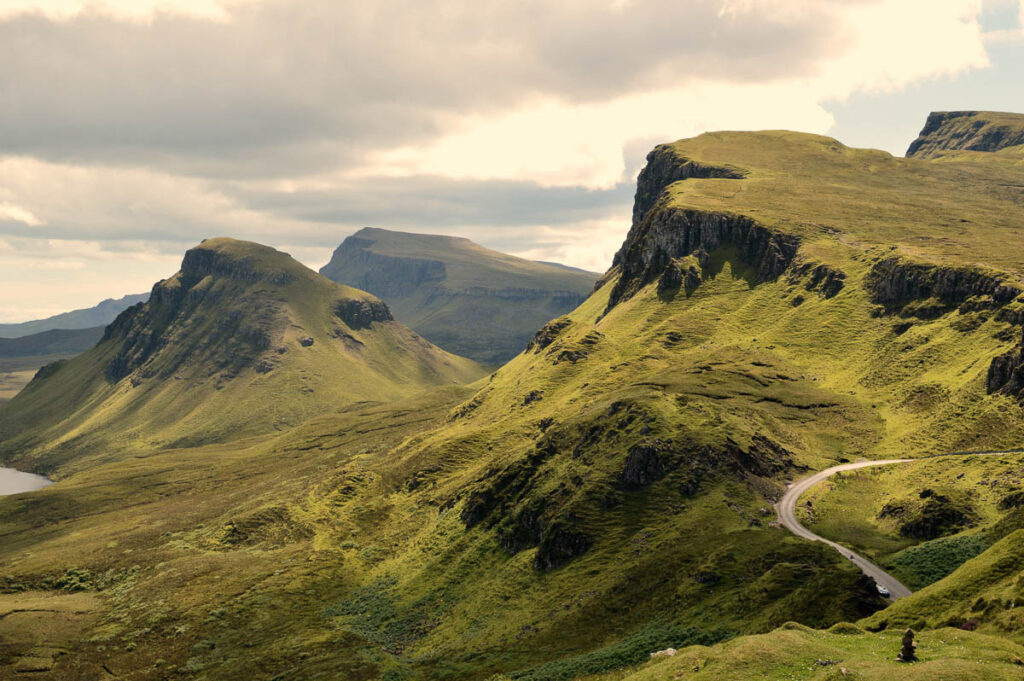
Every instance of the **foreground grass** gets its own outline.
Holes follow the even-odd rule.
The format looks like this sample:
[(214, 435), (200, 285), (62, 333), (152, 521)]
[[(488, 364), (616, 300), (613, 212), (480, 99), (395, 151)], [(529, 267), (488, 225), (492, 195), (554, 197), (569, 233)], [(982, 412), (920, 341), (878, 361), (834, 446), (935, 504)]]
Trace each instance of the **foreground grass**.
[(919, 662), (904, 664), (894, 660), (900, 649), (901, 630), (872, 634), (850, 625), (839, 625), (829, 631), (815, 631), (796, 625), (789, 625), (765, 635), (745, 637), (712, 647), (694, 647), (682, 649), (675, 656), (656, 658), (638, 669), (588, 678), (604, 681), (640, 681), (670, 679), (692, 679), (706, 681), (739, 681), (769, 679), (822, 681), (836, 679), (859, 679), (875, 681), (989, 681), (1019, 679), (1024, 672), (1022, 658), (1024, 647), (999, 638), (952, 629), (940, 629), (917, 635)]

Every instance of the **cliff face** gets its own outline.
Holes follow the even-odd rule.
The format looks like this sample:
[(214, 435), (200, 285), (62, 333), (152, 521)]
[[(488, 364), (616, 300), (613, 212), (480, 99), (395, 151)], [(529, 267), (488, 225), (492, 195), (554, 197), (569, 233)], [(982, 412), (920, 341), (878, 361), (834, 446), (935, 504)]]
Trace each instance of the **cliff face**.
[[(870, 273), (867, 282), (873, 301), (885, 307), (886, 312), (922, 318), (934, 318), (953, 309), (990, 309), (1010, 303), (1022, 292), (1019, 285), (1006, 281), (1003, 275), (970, 267), (957, 267), (908, 262), (899, 258), (887, 258), (875, 264)], [(911, 304), (930, 301), (922, 307)]]
[[(1009, 305), (1024, 293), (1018, 283), (1007, 281), (1005, 275), (972, 267), (957, 267), (908, 262), (899, 258), (888, 258), (875, 263), (868, 276), (866, 282), (873, 301), (881, 306), (878, 314), (896, 314), (903, 318), (936, 319), (955, 310), (962, 314), (978, 313), (1018, 327), (1024, 326), (1024, 309)], [(988, 393), (1003, 393), (1024, 399), (1024, 337), (1019, 347), (993, 360), (989, 368), (986, 385)]]
[(611, 294), (608, 309), (633, 295), (647, 284), (661, 277), (666, 277), (666, 288), (671, 288), (679, 267), (675, 260), (695, 255), (702, 266), (707, 266), (709, 253), (723, 246), (734, 246), (742, 262), (752, 268), (758, 281), (768, 281), (782, 275), (793, 262), (799, 246), (799, 238), (768, 229), (743, 216), (683, 209), (665, 205), (650, 210), (637, 228), (631, 230), (630, 237), (614, 259), (621, 275)]
[(407, 297), (424, 288), (441, 284), (446, 278), (445, 264), (437, 260), (409, 257), (395, 257), (374, 252), (370, 249), (375, 244), (373, 240), (350, 235), (335, 251), (330, 262), (320, 270), (321, 274), (335, 281), (361, 289), (383, 298)]
[(661, 145), (648, 155), (647, 164), (639, 175), (631, 228), (623, 245), (614, 258), (613, 266), (621, 276), (611, 294), (607, 309), (630, 297), (646, 285), (660, 278), (659, 289), (662, 293), (685, 286), (689, 291), (699, 285), (701, 271), (694, 265), (682, 267), (678, 260), (694, 255), (700, 267), (707, 267), (710, 253), (721, 246), (734, 245), (742, 262), (755, 269), (758, 281), (766, 281), (778, 277), (793, 263), (799, 244), (798, 238), (763, 227), (748, 217), (721, 213), (682, 209), (671, 205), (665, 199), (665, 190), (673, 183), (693, 178), (714, 178), (740, 180), (745, 176), (737, 169), (700, 163), (679, 156), (667, 145)]
[(655, 204), (665, 189), (674, 182), (693, 178), (715, 178), (742, 179), (743, 175), (739, 170), (723, 166), (712, 166), (681, 157), (673, 151), (669, 145), (659, 145), (647, 155), (646, 164), (637, 179), (637, 190), (635, 195), (632, 222), (634, 228), (641, 223), (646, 215)]
[(489, 364), (503, 363), (521, 351), (537, 329), (552, 318), (569, 312), (584, 301), (597, 275), (550, 264), (529, 261), (485, 249), (464, 239), (367, 229), (345, 239), (320, 273), (337, 282), (365, 290), (383, 299), (401, 322), (447, 350)]
[(943, 152), (960, 150), (971, 151), (994, 152), (1005, 148), (1024, 144), (1024, 115), (1007, 113), (968, 111), (953, 112), (934, 112), (930, 114), (919, 136), (909, 147), (906, 157), (927, 158), (941, 156)]

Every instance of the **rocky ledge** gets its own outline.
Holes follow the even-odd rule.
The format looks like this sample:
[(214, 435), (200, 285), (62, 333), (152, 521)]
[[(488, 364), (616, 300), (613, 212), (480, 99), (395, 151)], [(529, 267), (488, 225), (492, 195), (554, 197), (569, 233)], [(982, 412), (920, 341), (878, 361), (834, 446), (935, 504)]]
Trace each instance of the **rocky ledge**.
[(670, 145), (659, 145), (647, 155), (645, 167), (638, 176), (633, 213), (633, 224), (634, 228), (641, 223), (646, 215), (657, 202), (666, 188), (675, 182), (693, 178), (706, 178), (742, 179), (745, 175), (739, 170), (723, 166), (716, 166), (700, 163), (678, 155)]
[(1015, 396), (1024, 401), (1024, 334), (1023, 332), (1020, 346), (1007, 354), (995, 358), (990, 366), (987, 379), (987, 389), (989, 393), (1000, 393)]
[(347, 299), (336, 302), (334, 313), (340, 319), (352, 330), (366, 329), (376, 322), (390, 322), (394, 319), (387, 305), (378, 300)]
[[(186, 288), (208, 276), (224, 277), (247, 283), (266, 282), (281, 285), (289, 284), (295, 278), (291, 274), (280, 269), (267, 267), (254, 257), (241, 256), (213, 248), (208, 248), (202, 244), (186, 252), (181, 267), (181, 277)], [(260, 247), (275, 255), (281, 255), (267, 247)]]
[[(800, 246), (798, 237), (771, 230), (744, 216), (674, 207), (663, 202), (647, 213), (640, 225), (630, 231), (630, 237), (614, 259), (620, 276), (610, 295), (607, 311), (631, 297), (646, 285), (667, 274), (671, 279), (676, 273), (666, 271), (679, 268), (678, 259), (694, 256), (705, 266), (708, 261), (708, 254), (722, 246), (733, 245), (742, 262), (753, 270), (757, 281), (770, 281), (782, 275), (792, 263)], [(678, 272), (683, 284), (687, 273)]]
[(956, 309), (963, 311), (998, 308), (1009, 303), (1022, 293), (1021, 288), (998, 273), (969, 267), (956, 267), (912, 262), (896, 257), (879, 260), (872, 268), (866, 282), (873, 302), (882, 306), (885, 314), (898, 314), (904, 317), (935, 318)]

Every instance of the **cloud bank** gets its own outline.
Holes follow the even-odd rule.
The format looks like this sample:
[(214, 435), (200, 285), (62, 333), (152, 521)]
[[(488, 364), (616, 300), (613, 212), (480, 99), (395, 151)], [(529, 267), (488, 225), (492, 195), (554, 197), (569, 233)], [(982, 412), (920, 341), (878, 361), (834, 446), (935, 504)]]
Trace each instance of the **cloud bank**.
[[(315, 267), (346, 234), (364, 225), (456, 234), (532, 257), (603, 270), (627, 229), (633, 179), (650, 145), (712, 129), (790, 128), (825, 134), (834, 122), (824, 103), (859, 92), (890, 91), (987, 65), (978, 0), (820, 0), (569, 0), (553, 3), (536, 0), (381, 0), (371, 3), (319, 0), (121, 2), (84, 6), (70, 0), (0, 2), (0, 262), (8, 271), (0, 306), (0, 321), (14, 321), (142, 289), (173, 270), (182, 250), (205, 236), (224, 234), (287, 247)], [(134, 278), (121, 277), (112, 264), (123, 260)]]

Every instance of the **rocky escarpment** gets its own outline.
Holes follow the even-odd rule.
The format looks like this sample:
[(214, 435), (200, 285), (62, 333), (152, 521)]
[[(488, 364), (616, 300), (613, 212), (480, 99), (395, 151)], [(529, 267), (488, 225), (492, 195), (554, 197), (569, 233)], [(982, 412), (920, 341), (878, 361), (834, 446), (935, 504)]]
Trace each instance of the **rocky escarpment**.
[(409, 296), (424, 288), (442, 283), (447, 276), (445, 263), (436, 260), (410, 257), (396, 257), (374, 252), (371, 248), (376, 241), (354, 235), (346, 238), (333, 254), (330, 262), (320, 270), (321, 274), (337, 282), (367, 291), (383, 298)]
[(1024, 144), (1024, 115), (992, 112), (959, 111), (955, 112), (934, 112), (930, 114), (918, 138), (912, 142), (907, 152), (907, 157), (926, 158), (941, 156), (943, 152), (960, 150), (989, 152)]
[(640, 224), (646, 215), (657, 202), (666, 188), (675, 182), (693, 178), (710, 178), (741, 179), (745, 176), (740, 170), (723, 166), (704, 164), (679, 156), (670, 145), (659, 145), (648, 154), (645, 166), (638, 177), (634, 202), (632, 223), (634, 227)]
[(205, 367), (209, 373), (229, 377), (242, 369), (256, 364), (284, 323), (284, 299), (280, 288), (292, 284), (301, 268), (288, 256), (269, 247), (226, 239), (211, 239), (186, 252), (179, 273), (154, 285), (148, 302), (125, 310), (106, 330), (102, 342), (116, 345), (117, 350), (104, 371), (110, 381), (118, 381), (132, 375), (139, 379), (155, 376), (168, 376), (185, 365)]
[(182, 262), (180, 276), (184, 287), (189, 288), (207, 276), (224, 277), (247, 283), (267, 282), (278, 285), (284, 285), (294, 281), (294, 275), (281, 269), (269, 268), (258, 257), (228, 253), (216, 248), (204, 247), (209, 241), (204, 241), (197, 247), (187, 251)]
[(990, 366), (987, 378), (987, 390), (991, 394), (996, 392), (1015, 396), (1024, 401), (1024, 333), (1022, 337), (1019, 347), (1004, 355), (995, 358)]
[[(957, 267), (911, 262), (895, 257), (881, 259), (872, 268), (865, 282), (874, 302), (879, 305), (878, 314), (893, 314), (905, 318), (934, 319), (955, 311), (961, 314), (975, 313), (990, 316), (1017, 329), (1014, 333), (1021, 333), (1020, 328), (1024, 323), (1024, 307), (1014, 303), (1024, 292), (1018, 283), (1009, 281), (1000, 273), (969, 267)], [(1024, 399), (1024, 336), (1019, 347), (993, 360), (988, 371), (986, 386), (989, 393), (1003, 393)]]
[[(767, 281), (781, 276), (794, 260), (799, 244), (797, 237), (769, 229), (744, 216), (688, 209), (672, 206), (665, 192), (674, 183), (695, 178), (742, 180), (745, 175), (741, 169), (701, 163), (681, 156), (669, 145), (659, 145), (648, 156), (646, 165), (639, 175), (634, 203), (632, 226), (623, 245), (613, 259), (613, 268), (596, 286), (603, 286), (608, 277), (618, 274), (619, 278), (611, 293), (606, 312), (653, 281), (659, 280), (659, 293), (664, 295), (684, 287), (689, 292), (699, 286), (705, 268), (709, 265), (711, 252), (723, 246), (733, 246), (745, 265), (754, 269), (758, 281)], [(682, 262), (691, 256), (695, 262)]]
[[(695, 210), (675, 207), (663, 202), (647, 213), (642, 222), (630, 232), (630, 236), (614, 260), (620, 276), (610, 295), (607, 311), (633, 295), (646, 285), (665, 275), (671, 276), (679, 265), (676, 260), (693, 255), (703, 263), (707, 263), (711, 252), (723, 246), (732, 246), (743, 263), (752, 270), (757, 281), (770, 281), (782, 275), (793, 262), (799, 246), (799, 238), (769, 229), (744, 216)], [(688, 268), (686, 273), (680, 272), (680, 279), (689, 274)]]
[[(118, 381), (138, 371), (139, 379), (157, 375), (168, 376), (191, 359), (201, 355), (212, 371), (234, 373), (255, 363), (261, 354), (270, 348), (273, 329), (278, 326), (281, 313), (281, 303), (259, 296), (259, 302), (246, 309), (235, 308), (218, 310), (224, 294), (218, 292), (208, 293), (214, 280), (212, 274), (188, 286), (186, 277), (160, 282), (154, 287), (148, 303), (137, 305), (121, 314), (106, 330), (103, 341), (116, 343), (119, 348), (104, 370), (109, 381)], [(161, 350), (173, 345), (173, 353), (158, 368), (151, 361)], [(240, 302), (256, 302), (254, 298), (243, 297)]]
[(1006, 305), (1022, 293), (1019, 285), (1008, 281), (999, 273), (968, 267), (943, 266), (909, 261), (896, 257), (881, 259), (872, 268), (866, 281), (873, 302), (882, 306), (882, 313), (927, 319), (936, 318), (958, 308), (963, 312), (982, 309), (992, 309)]

